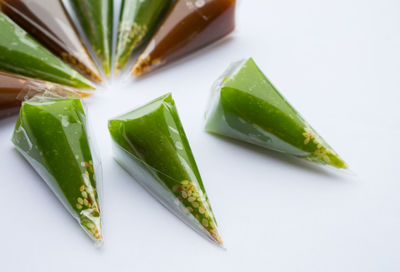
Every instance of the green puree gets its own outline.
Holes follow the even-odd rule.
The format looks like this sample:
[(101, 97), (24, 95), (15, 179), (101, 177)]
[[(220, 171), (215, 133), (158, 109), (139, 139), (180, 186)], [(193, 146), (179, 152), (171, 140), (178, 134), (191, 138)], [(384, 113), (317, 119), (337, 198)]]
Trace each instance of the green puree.
[(119, 21), (119, 26), (117, 39), (115, 71), (117, 75), (125, 66), (132, 52), (148, 38), (155, 29), (157, 25), (162, 19), (164, 15), (173, 1), (171, 0), (153, 0), (149, 1), (137, 0), (123, 0), (121, 6), (121, 11)]
[(162, 203), (186, 223), (201, 234), (206, 236), (220, 245), (222, 242), (217, 230), (217, 225), (204, 188), (196, 163), (177, 112), (174, 101), (169, 94), (155, 100), (144, 106), (124, 115), (109, 121), (109, 129), (115, 144), (116, 160), (140, 183)]
[(337, 168), (347, 168), (346, 164), (338, 155), (297, 112), (276, 89), (257, 66), (253, 59), (233, 65), (219, 81), (215, 84), (212, 95), (211, 107), (207, 114), (206, 131), (230, 137), (309, 160), (316, 163), (333, 166)]
[(96, 241), (101, 242), (101, 229), (100, 214), (93, 160), (87, 134), (85, 113), (82, 106), (82, 102), (78, 99), (69, 99), (43, 100), (35, 99), (23, 103), (12, 140), (19, 152), (23, 155), (46, 182), (70, 212), (80, 223), (89, 236)]
[(78, 19), (97, 56), (100, 60), (104, 71), (107, 76), (109, 76), (111, 72), (112, 58), (112, 44), (113, 22), (113, 0), (69, 0)]
[(2, 13), (0, 13), (0, 31), (1, 35), (0, 44), (0, 70), (34, 78), (53, 82), (81, 89), (94, 89), (93, 84), (59, 59), (42, 46), (22, 29)]

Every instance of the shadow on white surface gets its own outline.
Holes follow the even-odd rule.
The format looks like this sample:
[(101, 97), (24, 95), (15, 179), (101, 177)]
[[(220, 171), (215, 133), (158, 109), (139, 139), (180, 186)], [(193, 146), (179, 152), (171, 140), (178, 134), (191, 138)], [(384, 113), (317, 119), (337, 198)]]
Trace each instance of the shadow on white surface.
[[(348, 181), (345, 174), (347, 170), (335, 169), (333, 167), (315, 164), (302, 159), (291, 156), (286, 154), (256, 146), (248, 143), (231, 138), (213, 134), (210, 134), (211, 136), (219, 141), (227, 142), (231, 144), (236, 148), (238, 148), (246, 152), (246, 150), (256, 153), (260, 155), (265, 156), (284, 164), (288, 164), (299, 170), (307, 172), (311, 172), (325, 177), (327, 181), (337, 182), (341, 182)], [(348, 175), (349, 177), (352, 175)]]

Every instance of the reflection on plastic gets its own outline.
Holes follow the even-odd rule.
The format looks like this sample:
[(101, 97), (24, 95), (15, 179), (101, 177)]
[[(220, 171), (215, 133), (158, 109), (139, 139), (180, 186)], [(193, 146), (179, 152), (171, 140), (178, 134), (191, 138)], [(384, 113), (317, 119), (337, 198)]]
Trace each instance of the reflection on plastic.
[(90, 96), (92, 93), (70, 89), (66, 87), (50, 83), (20, 76), (13, 74), (2, 72), (0, 72), (0, 118), (2, 118), (12, 114), (17, 113), (23, 100), (28, 99), (39, 93), (43, 95), (50, 94), (51, 96), (64, 97), (78, 96), (83, 97)]
[(114, 119), (109, 122), (109, 129), (114, 142), (115, 157), (118, 163), (160, 202), (179, 218), (201, 235), (218, 244), (223, 244), (218, 232), (216, 222), (195, 161), (177, 112), (171, 95), (165, 95), (136, 110)]
[(328, 165), (338, 168), (347, 168), (346, 164), (339, 156), (298, 113), (275, 88), (265, 76), (252, 59), (232, 64), (221, 78), (217, 80), (213, 87), (211, 96), (210, 107), (206, 115), (207, 119), (206, 130), (209, 132), (226, 136), (284, 153), (306, 159), (319, 164)]
[(233, 31), (235, 26), (235, 0), (177, 0), (173, 5), (163, 21), (132, 69), (132, 73), (137, 76), (147, 73), (167, 63), (182, 57), (201, 48), (206, 46), (227, 35)]
[(95, 173), (101, 170), (92, 155), (87, 129), (86, 117), (81, 100), (76, 98), (66, 99), (57, 99), (37, 96), (30, 100), (23, 102), (12, 140), (17, 149), (41, 176), (71, 214), (75, 218), (90, 237), (98, 244), (102, 243), (101, 223), (97, 189), (97, 184), (101, 182)]
[(61, 1), (25, 0), (0, 0), (0, 7), (3, 12), (21, 27), (37, 40), (54, 54), (94, 81), (101, 82), (101, 77), (97, 68), (90, 57), (68, 16), (66, 13)]

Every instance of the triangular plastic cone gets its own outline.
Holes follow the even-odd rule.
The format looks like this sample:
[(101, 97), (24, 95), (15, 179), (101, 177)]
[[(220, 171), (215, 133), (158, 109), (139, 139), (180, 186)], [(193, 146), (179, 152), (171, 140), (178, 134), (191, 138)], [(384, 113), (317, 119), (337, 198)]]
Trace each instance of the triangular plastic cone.
[(98, 82), (102, 81), (101, 76), (96, 66), (92, 60), (78, 35), (76, 30), (60, 1), (26, 0), (0, 0), (0, 8), (5, 14), (37, 40), (54, 54), (66, 62), (91, 80)]
[(223, 76), (213, 86), (212, 98), (207, 116), (206, 131), (226, 136), (247, 142), (280, 152), (306, 159), (313, 162), (338, 168), (347, 168), (346, 164), (339, 156), (299, 114), (285, 99), (269, 81), (252, 59), (233, 64)]
[(154, 0), (150, 1), (134, 0), (123, 0), (121, 6), (121, 11), (119, 21), (119, 25), (117, 37), (115, 72), (117, 75), (124, 68), (133, 51), (145, 41), (154, 30), (159, 22), (161, 21), (173, 0)]
[(53, 93), (60, 96), (66, 97), (72, 95), (78, 95), (84, 97), (91, 96), (91, 92), (84, 92), (76, 90), (70, 89), (66, 89), (65, 87), (54, 84), (25, 77), (0, 71), (0, 118), (5, 117), (13, 113), (17, 113), (20, 107), (22, 98), (29, 98), (41, 92), (48, 92)]
[(139, 76), (151, 71), (167, 63), (182, 57), (203, 47), (227, 35), (233, 31), (235, 24), (235, 0), (177, 0), (174, 4), (143, 52), (131, 70), (134, 75)]
[(81, 75), (54, 55), (41, 45), (21, 28), (5, 15), (0, 12), (0, 31), (1, 35), (0, 44), (0, 70), (12, 73), (16, 73), (25, 76), (48, 81), (80, 89), (94, 89), (93, 83)]
[(158, 200), (174, 214), (200, 234), (218, 244), (223, 244), (217, 230), (217, 225), (194, 158), (176, 109), (175, 104), (170, 93), (153, 101), (148, 104), (122, 116), (109, 121), (109, 129), (115, 145), (115, 157), (118, 163), (128, 172)]
[(94, 241), (98, 243), (102, 242), (100, 210), (98, 200), (97, 186), (95, 170), (96, 167), (88, 139), (85, 113), (80, 99), (46, 99), (34, 98), (23, 103), (21, 109), (12, 140), (17, 149), (27, 160), (46, 182), (71, 214)]
[(96, 55), (100, 61), (103, 69), (106, 75), (110, 77), (112, 62), (112, 51), (113, 29), (113, 0), (69, 0), (76, 16)]

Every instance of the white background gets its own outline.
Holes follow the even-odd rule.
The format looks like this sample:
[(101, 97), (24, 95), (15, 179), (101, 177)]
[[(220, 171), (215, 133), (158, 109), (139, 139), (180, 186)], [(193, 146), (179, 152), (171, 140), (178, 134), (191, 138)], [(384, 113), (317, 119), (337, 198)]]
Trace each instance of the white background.
[[(292, 272), (329, 271), (336, 272), (371, 271), (400, 272), (400, 177), (399, 173), (400, 133), (400, 2), (396, 0), (265, 0), (242, 0), (237, 15), (238, 27), (232, 38), (193, 55), (139, 80), (129, 82), (117, 79), (109, 86), (102, 88), (88, 103), (104, 169), (104, 197), (103, 202), (104, 246), (97, 250), (77, 224), (34, 171), (15, 151), (10, 141), (16, 116), (0, 121), (0, 271), (234, 271), (285, 271)], [(199, 236), (162, 207), (113, 161), (106, 121), (170, 91), (174, 93), (179, 112), (213, 206), (227, 250), (221, 250)], [(297, 109), (342, 156), (350, 165), (354, 175), (345, 175), (310, 165), (299, 160), (206, 134), (203, 130), (203, 118), (211, 84), (232, 62), (249, 56), (253, 57), (269, 78)]]

